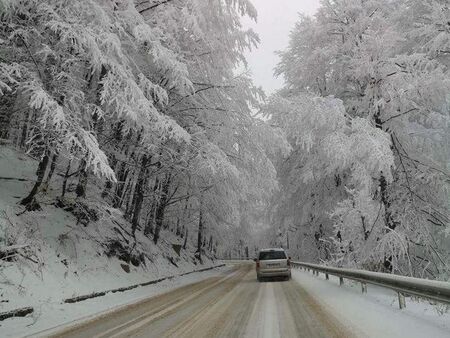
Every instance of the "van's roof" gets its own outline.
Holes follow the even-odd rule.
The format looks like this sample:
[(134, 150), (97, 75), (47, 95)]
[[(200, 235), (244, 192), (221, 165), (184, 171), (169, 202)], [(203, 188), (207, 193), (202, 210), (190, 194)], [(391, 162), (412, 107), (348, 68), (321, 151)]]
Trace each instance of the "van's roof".
[(286, 251), (282, 248), (268, 248), (264, 249), (261, 249), (260, 252), (276, 251)]

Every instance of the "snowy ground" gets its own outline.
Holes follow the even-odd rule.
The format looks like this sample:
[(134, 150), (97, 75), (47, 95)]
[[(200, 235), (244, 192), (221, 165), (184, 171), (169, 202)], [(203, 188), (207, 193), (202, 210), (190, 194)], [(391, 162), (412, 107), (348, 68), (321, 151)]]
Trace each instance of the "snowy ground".
[(426, 337), (440, 338), (450, 338), (450, 312), (442, 314), (437, 310), (446, 310), (443, 305), (438, 306), (430, 304), (425, 301), (417, 301), (407, 297), (406, 302), (406, 309), (399, 310), (396, 292), (368, 284), (368, 294), (362, 294), (360, 284), (346, 280), (343, 287), (339, 287), (339, 278), (331, 276), (328, 282), (322, 273), (318, 278), (307, 272), (293, 269), (293, 278), (325, 308), (332, 312), (346, 327), (352, 331), (356, 337), (399, 338), (421, 338)]
[(231, 268), (227, 267), (221, 267), (213, 270), (191, 274), (169, 280), (153, 285), (142, 287), (121, 293), (108, 294), (105, 296), (91, 299), (73, 304), (66, 304), (58, 302), (42, 304), (32, 316), (21, 318), (8, 319), (0, 323), (0, 337), (19, 337), (31, 335), (34, 336), (45, 336), (54, 331), (49, 329), (59, 330), (63, 327), (69, 326), (81, 321), (110, 312), (128, 304), (163, 293), (175, 288), (202, 280), (206, 278), (218, 275)]
[[(99, 187), (95, 186), (95, 181), (90, 182), (86, 204), (99, 212), (99, 220), (90, 222), (87, 226), (78, 223), (74, 215), (54, 205), (61, 192), (61, 178), (57, 174), (62, 168), (57, 168), (53, 182), (47, 189), (46, 193), (39, 196), (39, 200), (42, 210), (25, 212), (18, 203), (31, 189), (35, 177), (36, 161), (24, 154), (7, 147), (0, 147), (0, 247), (15, 245), (28, 246), (20, 252), (24, 255), (18, 256), (11, 261), (0, 260), (0, 313), (22, 307), (34, 307), (35, 313), (32, 318), (7, 320), (0, 323), (0, 337), (4, 336), (3, 331), (9, 327), (26, 332), (30, 329), (25, 326), (37, 321), (35, 325), (29, 327), (33, 329), (47, 326), (50, 320), (61, 322), (70, 319), (78, 314), (85, 315), (87, 309), (84, 303), (67, 306), (61, 304), (63, 299), (132, 285), (215, 265), (218, 264), (205, 256), (202, 263), (194, 258), (195, 249), (191, 242), (178, 256), (171, 244), (182, 244), (183, 240), (171, 232), (163, 229), (158, 245), (154, 245), (151, 238), (144, 237), (140, 231), (137, 235), (138, 244), (133, 248), (134, 252), (146, 253), (143, 262), (137, 266), (120, 260), (115, 256), (106, 256), (108, 248), (105, 244), (112, 240), (133, 244), (130, 234), (130, 224), (125, 220), (121, 211), (110, 207), (100, 198)], [(117, 294), (99, 298), (97, 302), (103, 306), (109, 306), (114, 303), (114, 297), (125, 297)], [(135, 292), (137, 297), (146, 292), (138, 288)], [(73, 199), (73, 194), (68, 193), (67, 200)], [(164, 283), (167, 287), (171, 285), (170, 281)], [(70, 308), (76, 312), (65, 312)], [(187, 277), (181, 280), (191, 280)]]

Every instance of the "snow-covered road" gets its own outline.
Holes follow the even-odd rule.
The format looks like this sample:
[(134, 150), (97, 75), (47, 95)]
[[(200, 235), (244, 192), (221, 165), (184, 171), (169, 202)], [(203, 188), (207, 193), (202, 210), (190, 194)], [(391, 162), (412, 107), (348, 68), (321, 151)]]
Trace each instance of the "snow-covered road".
[[(293, 278), (290, 282), (283, 281), (257, 282), (253, 262), (228, 262), (228, 267), (184, 282), (180, 281), (171, 288), (166, 288), (164, 293), (141, 289), (147, 293), (147, 297), (103, 314), (86, 316), (84, 320), (49, 331), (43, 331), (36, 336), (73, 337), (235, 337), (330, 337), (411, 338), (428, 337), (439, 338), (450, 337), (450, 324), (448, 312), (438, 316), (435, 305), (407, 299), (407, 309), (399, 310), (396, 302), (395, 293), (386, 289), (370, 286), (367, 294), (361, 295), (360, 285), (347, 281), (342, 288), (334, 277), (330, 276), (330, 280), (297, 270), (293, 270)], [(95, 302), (106, 302), (107, 297), (103, 300), (94, 299), (85, 302), (95, 308)], [(131, 297), (124, 294), (127, 299)]]
[(56, 333), (58, 337), (169, 337), (316, 337), (348, 337), (352, 335), (335, 318), (322, 307), (295, 281), (278, 281), (260, 283), (256, 281), (253, 264), (241, 264), (219, 276), (210, 278), (175, 290), (129, 307), (120, 311), (73, 328), (68, 331)]

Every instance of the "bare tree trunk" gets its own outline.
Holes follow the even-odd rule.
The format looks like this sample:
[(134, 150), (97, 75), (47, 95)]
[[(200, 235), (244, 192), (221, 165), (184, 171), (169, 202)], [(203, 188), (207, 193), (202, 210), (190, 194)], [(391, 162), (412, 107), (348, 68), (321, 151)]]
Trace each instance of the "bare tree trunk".
[(71, 160), (70, 160), (67, 166), (64, 178), (62, 187), (62, 191), (61, 198), (64, 198), (66, 190), (68, 178), (69, 178), (69, 174), (71, 166)]
[(159, 180), (157, 176), (153, 185), (153, 199), (151, 203), (150, 211), (150, 215), (149, 219), (148, 219), (144, 230), (144, 234), (147, 236), (151, 234), (153, 235), (154, 233), (154, 226), (156, 207), (157, 205), (159, 200), (156, 195), (157, 195), (157, 192), (160, 187), (159, 184)]
[(0, 98), (0, 137), (4, 139), (8, 139), (10, 137), (11, 123), (12, 118), (17, 107), (17, 96), (18, 98), (17, 92), (13, 93), (4, 93)]
[(29, 122), (32, 112), (31, 110), (27, 110), (26, 117), (22, 129), (21, 137), (19, 143), (20, 148), (24, 148), (27, 138), (28, 132), (28, 128)]
[(19, 204), (27, 206), (34, 200), (35, 195), (37, 194), (38, 190), (42, 183), (49, 160), (49, 155), (48, 150), (44, 150), (44, 153), (38, 165), (38, 168), (36, 173), (37, 177), (37, 179), (33, 187), (28, 196), (21, 200)]
[[(105, 199), (110, 195), (110, 192), (113, 186), (113, 184), (111, 180), (107, 180), (105, 183), (105, 185), (103, 190), (101, 194), (101, 197)], [(117, 161), (115, 156), (112, 153), (110, 163), (111, 161), (111, 167), (115, 169)], [(110, 198), (109, 200), (108, 198), (108, 202), (111, 202)]]
[(144, 230), (144, 234), (145, 236), (149, 236), (151, 233), (153, 236), (154, 232), (154, 228), (155, 212), (156, 203), (154, 201), (151, 205), (150, 214), (148, 219)]
[[(387, 228), (387, 229), (394, 230), (397, 226), (397, 222), (393, 219), (391, 210), (390, 209), (391, 203), (389, 200), (387, 188), (387, 183), (384, 175), (381, 175), (379, 181), (381, 200), (384, 207), (384, 222)], [(392, 264), (393, 256), (389, 256), (385, 258), (383, 264), (387, 271), (392, 272), (393, 267)]]
[(80, 164), (79, 169), (79, 179), (78, 183), (76, 187), (76, 196), (79, 197), (85, 198), (86, 197), (87, 177), (87, 172), (86, 168), (87, 164), (85, 160), (83, 159)]
[[(393, 230), (397, 227), (397, 223), (394, 219), (390, 208), (391, 202), (389, 198), (388, 185), (385, 176), (381, 171), (379, 182), (381, 201), (384, 207), (384, 222), (387, 229)], [(393, 267), (392, 264), (393, 256), (388, 256), (390, 257), (385, 257), (383, 264), (386, 270), (392, 272)], [(380, 112), (380, 110), (374, 117), (375, 126), (379, 129), (383, 130), (383, 123), (381, 119)]]
[(200, 208), (199, 219), (198, 228), (197, 247), (198, 258), (201, 259), (202, 244), (203, 232), (203, 226), (204, 228), (203, 219), (203, 213), (202, 208)]
[(125, 186), (125, 182), (127, 178), (129, 172), (126, 168), (126, 163), (122, 162), (120, 165), (119, 171), (117, 177), (118, 182), (117, 183), (115, 194), (113, 202), (113, 207), (116, 208), (120, 207), (121, 203), (121, 199)]
[(143, 191), (146, 185), (146, 175), (147, 171), (146, 166), (147, 166), (148, 158), (145, 154), (142, 158), (140, 171), (139, 172), (137, 183), (134, 194), (135, 195), (134, 202), (133, 214), (132, 219), (132, 234), (135, 238), (135, 233), (138, 226), (144, 197)]
[(55, 170), (58, 157), (58, 153), (56, 151), (52, 157), (52, 159), (49, 172), (46, 179), (45, 184), (48, 185), (53, 175)]
[(185, 250), (187, 245), (188, 235), (188, 230), (186, 227), (184, 238), (183, 249)]
[(134, 180), (134, 174), (133, 177), (129, 177), (129, 182), (124, 192), (124, 196), (122, 200), (122, 203), (126, 202), (125, 205), (125, 218), (131, 222), (132, 217), (133, 207), (135, 205), (137, 196), (136, 196), (135, 192), (137, 187), (136, 183)]
[(167, 204), (169, 188), (171, 183), (171, 174), (168, 174), (166, 180), (163, 185), (161, 193), (161, 197), (158, 205), (156, 209), (155, 218), (155, 224), (154, 235), (153, 239), (155, 244), (159, 241), (160, 231), (163, 223), (165, 210)]
[(122, 208), (125, 203), (125, 219), (127, 216), (127, 212), (129, 212), (129, 206), (131, 203), (131, 199), (127, 196), (131, 196), (133, 189), (134, 184), (133, 181), (132, 175), (129, 175), (126, 182), (125, 187), (123, 191), (121, 196), (120, 196), (118, 208)]
[(175, 231), (176, 236), (180, 236), (181, 231), (180, 224), (180, 217), (177, 217), (176, 228), (176, 233)]

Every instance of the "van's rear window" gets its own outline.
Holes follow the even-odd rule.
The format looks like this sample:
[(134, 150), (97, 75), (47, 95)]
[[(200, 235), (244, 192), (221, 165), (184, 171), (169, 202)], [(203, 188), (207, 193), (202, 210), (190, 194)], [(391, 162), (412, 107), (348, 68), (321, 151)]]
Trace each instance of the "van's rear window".
[(286, 255), (285, 255), (284, 251), (264, 251), (259, 253), (259, 260), (269, 260), (282, 259), (286, 259)]

